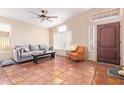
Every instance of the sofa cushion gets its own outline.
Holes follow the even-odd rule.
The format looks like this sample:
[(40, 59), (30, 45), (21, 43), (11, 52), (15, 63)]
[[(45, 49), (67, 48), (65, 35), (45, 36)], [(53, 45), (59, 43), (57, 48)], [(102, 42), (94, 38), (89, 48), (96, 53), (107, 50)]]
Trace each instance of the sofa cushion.
[(26, 57), (30, 57), (32, 54), (32, 52), (25, 52), (21, 54), (21, 58)]
[(42, 50), (49, 50), (49, 48), (44, 44), (40, 45), (39, 44), (39, 49)]
[(31, 54), (40, 54), (44, 53), (44, 50), (39, 50), (41, 51), (37, 51), (25, 52), (21, 54), (21, 58), (29, 57), (33, 55)]
[(29, 45), (30, 52), (31, 51), (39, 51), (39, 45)]
[(44, 50), (39, 50), (41, 51), (34, 51), (33, 53), (39, 54), (43, 54), (44, 52)]

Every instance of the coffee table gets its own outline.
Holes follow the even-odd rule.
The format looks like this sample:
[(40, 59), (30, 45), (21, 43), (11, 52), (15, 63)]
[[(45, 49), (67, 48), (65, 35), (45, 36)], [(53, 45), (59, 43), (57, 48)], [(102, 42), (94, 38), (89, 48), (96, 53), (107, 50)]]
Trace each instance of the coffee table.
[(32, 54), (33, 58), (33, 63), (38, 64), (38, 60), (40, 56), (49, 55), (50, 55), (52, 60), (53, 59), (55, 58), (55, 53), (57, 53), (53, 51), (49, 51), (47, 52), (39, 54), (37, 53)]

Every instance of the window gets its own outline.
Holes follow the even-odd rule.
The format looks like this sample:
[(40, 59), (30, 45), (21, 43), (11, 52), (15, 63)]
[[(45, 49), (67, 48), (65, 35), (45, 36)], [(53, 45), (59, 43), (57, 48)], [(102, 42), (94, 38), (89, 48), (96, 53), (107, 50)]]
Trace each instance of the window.
[[(60, 49), (64, 50), (69, 49), (71, 44), (72, 38), (72, 36), (71, 31), (67, 31), (67, 30), (60, 27), (59, 30), (59, 32), (54, 33), (54, 48), (56, 49)], [(60, 28), (61, 28), (61, 29), (60, 30)]]
[(95, 50), (95, 34), (96, 36), (95, 30), (95, 26), (94, 25), (90, 25), (89, 28), (89, 51), (92, 52)]
[(66, 25), (58, 27), (58, 31), (61, 32), (67, 31), (67, 26)]
[(9, 25), (1, 24), (0, 25), (0, 51), (8, 51), (10, 48), (10, 26)]

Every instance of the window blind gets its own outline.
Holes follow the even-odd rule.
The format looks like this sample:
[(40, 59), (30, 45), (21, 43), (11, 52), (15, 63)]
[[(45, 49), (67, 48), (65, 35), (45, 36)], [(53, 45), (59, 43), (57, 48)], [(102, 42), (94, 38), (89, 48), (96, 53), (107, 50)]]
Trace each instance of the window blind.
[(0, 51), (8, 51), (10, 48), (10, 26), (9, 25), (1, 24), (0, 25)]
[(71, 31), (66, 31), (64, 32), (60, 32), (54, 33), (54, 48), (56, 49), (60, 49), (64, 50), (69, 49), (71, 45), (72, 37)]

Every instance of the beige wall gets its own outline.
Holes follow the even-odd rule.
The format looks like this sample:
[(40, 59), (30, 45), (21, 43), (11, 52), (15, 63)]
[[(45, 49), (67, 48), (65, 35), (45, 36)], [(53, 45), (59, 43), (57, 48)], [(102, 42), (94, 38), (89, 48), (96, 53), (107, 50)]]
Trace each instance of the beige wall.
[[(105, 8), (107, 9), (102, 9), (102, 8), (100, 9), (94, 9), (90, 10), (87, 12), (83, 13), (79, 16), (72, 19), (62, 24), (50, 29), (50, 36), (51, 40), (50, 44), (53, 45), (53, 34), (56, 30), (57, 31), (58, 26), (65, 25), (67, 26), (68, 30), (72, 31), (72, 44), (81, 44), (87, 47), (88, 49), (88, 30), (90, 23), (90, 16), (95, 14), (98, 13), (108, 10), (110, 9)], [(96, 48), (94, 52), (87, 52), (87, 58), (88, 60), (92, 60), (96, 61), (97, 54), (97, 50)], [(115, 20), (108, 20), (103, 22), (97, 23), (95, 23), (96, 25), (101, 24), (109, 23), (114, 22), (118, 22), (120, 21), (122, 26), (123, 23), (124, 25), (124, 16), (123, 14), (121, 21), (119, 19)], [(122, 30), (121, 28), (121, 42), (122, 40), (121, 47), (121, 52), (122, 50), (124, 51), (124, 33), (122, 33), (124, 29), (124, 26)], [(121, 65), (124, 65), (124, 58), (123, 56), (124, 52), (122, 52), (121, 53)], [(66, 53), (61, 52), (62, 50), (58, 53), (60, 54), (63, 55)], [(124, 8), (123, 11), (124, 13)], [(57, 51), (59, 51), (58, 49)]]
[[(2, 23), (7, 24), (11, 26), (11, 45), (12, 49), (15, 45), (21, 45), (32, 44), (36, 45), (37, 44), (45, 44), (49, 45), (49, 31), (48, 29), (42, 28), (42, 27), (27, 23), (19, 21), (16, 20), (3, 17), (0, 17), (0, 23)], [(5, 58), (10, 57), (11, 53), (12, 52), (7, 53), (9, 52), (5, 53), (0, 53), (0, 59), (4, 59)]]
[[(89, 24), (87, 14), (82, 15), (84, 16), (80, 16), (71, 20), (69, 20), (69, 21), (62, 24), (60, 25), (66, 25), (68, 30), (71, 31), (72, 31), (72, 45), (78, 44), (88, 46), (88, 29), (87, 25)], [(58, 30), (58, 26), (50, 29), (50, 34), (51, 38), (50, 36), (51, 39), (50, 44), (53, 45), (53, 36), (54, 32)], [(65, 55), (65, 52), (61, 50), (56, 50), (59, 55)]]

